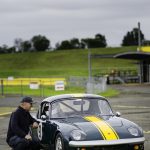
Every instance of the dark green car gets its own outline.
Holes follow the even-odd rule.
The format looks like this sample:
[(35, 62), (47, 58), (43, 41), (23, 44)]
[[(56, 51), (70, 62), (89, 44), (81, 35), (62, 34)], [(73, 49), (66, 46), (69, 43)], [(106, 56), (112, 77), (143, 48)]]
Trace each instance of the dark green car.
[(132, 122), (122, 118), (118, 115), (114, 114), (107, 100), (103, 97), (97, 95), (89, 94), (65, 94), (61, 95), (49, 97), (43, 100), (39, 107), (37, 115), (37, 120), (40, 121), (37, 133), (38, 133), (38, 137), (45, 148), (51, 150), (144, 150), (144, 144), (145, 138), (144, 138), (142, 129), (139, 126)]

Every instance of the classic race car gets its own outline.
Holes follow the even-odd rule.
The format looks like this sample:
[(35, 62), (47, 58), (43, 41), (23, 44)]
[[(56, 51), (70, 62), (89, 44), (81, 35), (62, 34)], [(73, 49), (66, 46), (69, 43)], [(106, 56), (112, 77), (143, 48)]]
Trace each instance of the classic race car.
[(109, 103), (104, 97), (96, 95), (90, 94), (65, 94), (63, 95), (54, 96), (44, 99), (41, 103), (37, 115), (37, 119), (40, 123), (37, 132), (38, 137), (45, 149), (56, 150), (144, 150), (144, 143), (145, 139), (141, 127), (132, 122), (122, 118), (117, 114), (113, 113)]

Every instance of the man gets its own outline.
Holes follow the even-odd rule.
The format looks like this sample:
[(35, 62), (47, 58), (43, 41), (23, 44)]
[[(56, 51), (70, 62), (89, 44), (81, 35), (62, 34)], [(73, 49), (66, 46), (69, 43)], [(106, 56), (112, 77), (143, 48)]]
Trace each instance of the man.
[(37, 128), (38, 126), (38, 124), (35, 119), (31, 116), (29, 112), (33, 104), (33, 101), (31, 97), (24, 97), (21, 101), (19, 106), (11, 115), (8, 128), (7, 137), (6, 142), (7, 140), (8, 145), (14, 149), (15, 150), (39, 150), (40, 144), (40, 142), (36, 139), (35, 139), (29, 134), (30, 132), (30, 127)]

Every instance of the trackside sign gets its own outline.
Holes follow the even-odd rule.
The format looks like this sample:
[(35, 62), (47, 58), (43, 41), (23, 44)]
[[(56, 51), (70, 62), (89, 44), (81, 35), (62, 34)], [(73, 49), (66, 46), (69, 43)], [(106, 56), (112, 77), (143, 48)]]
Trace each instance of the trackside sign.
[(58, 91), (65, 90), (65, 88), (64, 81), (56, 81), (55, 84), (55, 91)]

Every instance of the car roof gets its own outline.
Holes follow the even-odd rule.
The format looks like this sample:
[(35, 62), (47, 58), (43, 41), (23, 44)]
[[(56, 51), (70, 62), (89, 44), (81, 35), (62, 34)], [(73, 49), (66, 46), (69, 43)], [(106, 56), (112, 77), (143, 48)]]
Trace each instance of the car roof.
[(90, 98), (99, 98), (106, 99), (102, 96), (93, 94), (61, 94), (63, 95), (58, 95), (49, 97), (44, 99), (42, 102), (42, 103), (45, 102), (52, 102), (58, 99), (72, 98), (78, 97), (83, 98), (81, 97), (85, 98), (83, 97), (87, 98), (85, 97)]

